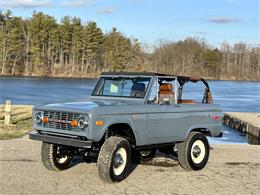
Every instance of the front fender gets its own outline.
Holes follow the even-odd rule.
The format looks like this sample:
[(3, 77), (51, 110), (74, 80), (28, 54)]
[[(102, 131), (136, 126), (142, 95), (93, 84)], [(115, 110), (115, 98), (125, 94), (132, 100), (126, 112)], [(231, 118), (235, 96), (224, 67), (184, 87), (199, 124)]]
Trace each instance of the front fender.
[[(136, 143), (136, 145), (140, 145), (142, 139), (144, 139), (145, 126), (143, 127), (143, 131), (137, 131), (138, 127), (137, 126), (132, 120), (130, 116), (126, 116), (122, 115), (118, 116), (113, 115), (113, 116), (104, 117), (104, 116), (97, 117), (93, 118), (92, 124), (93, 124), (88, 135), (88, 139), (92, 140), (95, 142), (99, 142), (103, 137), (106, 131), (111, 125), (118, 124), (126, 124), (130, 126), (135, 137)], [(95, 126), (95, 121), (97, 121), (98, 120), (102, 120), (104, 121), (104, 125), (102, 126)]]

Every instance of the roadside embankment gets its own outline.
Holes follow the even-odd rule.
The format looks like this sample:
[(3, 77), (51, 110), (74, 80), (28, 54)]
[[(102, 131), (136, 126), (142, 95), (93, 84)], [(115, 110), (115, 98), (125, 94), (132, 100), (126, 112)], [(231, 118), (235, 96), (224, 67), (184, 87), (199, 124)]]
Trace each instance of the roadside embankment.
[(0, 106), (0, 140), (3, 139), (10, 139), (20, 137), (26, 134), (31, 128), (32, 109), (32, 105), (13, 105), (9, 102), (5, 103), (7, 104), (1, 105)]

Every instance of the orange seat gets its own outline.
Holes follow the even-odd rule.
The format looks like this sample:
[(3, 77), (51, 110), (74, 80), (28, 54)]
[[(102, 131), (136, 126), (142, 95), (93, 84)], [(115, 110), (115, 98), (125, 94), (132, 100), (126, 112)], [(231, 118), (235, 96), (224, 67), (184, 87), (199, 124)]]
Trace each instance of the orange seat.
[(173, 87), (171, 83), (166, 83), (168, 84), (164, 84), (160, 85), (159, 92), (159, 94), (174, 94), (172, 90), (173, 90)]
[(184, 104), (192, 104), (197, 103), (193, 100), (183, 99), (179, 101), (179, 103)]
[(161, 84), (159, 88), (159, 103), (161, 104), (165, 102), (165, 100), (169, 101), (169, 104), (174, 103), (174, 94), (172, 90), (173, 90), (173, 85), (170, 83), (163, 83), (165, 84)]

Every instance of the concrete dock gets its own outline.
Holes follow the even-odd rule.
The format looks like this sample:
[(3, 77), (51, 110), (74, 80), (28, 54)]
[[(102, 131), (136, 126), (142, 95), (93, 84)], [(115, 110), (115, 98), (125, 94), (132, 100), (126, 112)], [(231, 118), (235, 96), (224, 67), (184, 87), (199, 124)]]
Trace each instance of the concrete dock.
[(248, 138), (248, 142), (251, 144), (260, 144), (260, 113), (258, 112), (254, 113), (238, 112), (228, 112), (224, 113), (223, 123), (226, 125), (239, 131), (246, 134)]

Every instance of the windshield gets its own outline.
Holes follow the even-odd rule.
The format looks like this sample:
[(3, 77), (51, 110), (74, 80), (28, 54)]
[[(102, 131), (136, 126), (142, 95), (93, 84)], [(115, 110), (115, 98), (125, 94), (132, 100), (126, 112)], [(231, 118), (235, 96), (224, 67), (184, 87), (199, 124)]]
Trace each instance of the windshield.
[(92, 95), (97, 96), (106, 96), (136, 98), (144, 98), (149, 84), (151, 79), (150, 77), (101, 77), (97, 84), (97, 85), (94, 90)]

